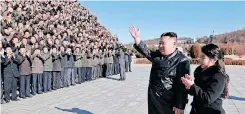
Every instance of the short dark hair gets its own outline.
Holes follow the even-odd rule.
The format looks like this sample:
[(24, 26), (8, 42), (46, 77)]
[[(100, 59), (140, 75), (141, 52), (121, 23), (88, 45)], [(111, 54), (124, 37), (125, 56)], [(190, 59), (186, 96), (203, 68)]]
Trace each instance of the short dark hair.
[(168, 32), (161, 34), (160, 38), (164, 36), (175, 37), (177, 38), (177, 34), (174, 32)]

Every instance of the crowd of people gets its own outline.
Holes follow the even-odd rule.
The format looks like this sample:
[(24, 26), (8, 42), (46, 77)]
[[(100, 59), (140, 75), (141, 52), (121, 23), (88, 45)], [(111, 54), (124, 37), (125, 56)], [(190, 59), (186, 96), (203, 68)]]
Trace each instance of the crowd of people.
[(112, 35), (106, 28), (97, 21), (97, 17), (91, 14), (86, 8), (82, 6), (76, 1), (10, 1), (12, 2), (5, 1), (0, 3), (1, 23), (0, 45), (1, 67), (1, 103), (10, 102), (10, 100), (19, 101), (18, 96), (23, 99), (34, 96), (33, 95), (45, 93), (54, 90), (74, 85), (104, 77), (111, 75), (121, 74), (120, 80), (125, 80), (125, 76), (124, 71), (131, 72), (131, 53), (129, 50), (123, 51), (122, 46), (117, 37)]

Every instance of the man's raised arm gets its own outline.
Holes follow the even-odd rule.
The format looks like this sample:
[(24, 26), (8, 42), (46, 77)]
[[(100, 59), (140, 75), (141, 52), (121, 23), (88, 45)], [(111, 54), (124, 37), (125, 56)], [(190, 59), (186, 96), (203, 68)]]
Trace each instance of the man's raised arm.
[(135, 40), (134, 48), (140, 53), (144, 56), (151, 61), (152, 57), (152, 53), (153, 53), (146, 45), (146, 44), (141, 41), (140, 38), (140, 32), (139, 28), (137, 28), (134, 26), (130, 26), (130, 30), (129, 28), (132, 38), (133, 36), (134, 42)]

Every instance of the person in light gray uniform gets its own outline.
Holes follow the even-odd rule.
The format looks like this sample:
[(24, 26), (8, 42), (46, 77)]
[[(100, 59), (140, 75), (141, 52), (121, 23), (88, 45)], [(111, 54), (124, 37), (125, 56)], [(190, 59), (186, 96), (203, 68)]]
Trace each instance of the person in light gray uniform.
[(87, 51), (87, 55), (86, 64), (87, 62), (86, 69), (86, 81), (91, 81), (92, 79), (92, 63), (93, 57), (92, 59), (93, 56), (91, 51)]
[(81, 58), (82, 56), (81, 61), (81, 75), (82, 83), (85, 82), (86, 78), (86, 72), (87, 60), (87, 56), (84, 49), (83, 48), (82, 53)]
[[(42, 53), (42, 57), (44, 61), (44, 66), (43, 71), (44, 69), (43, 76), (43, 90), (45, 94), (48, 90), (48, 87), (51, 87), (52, 69), (53, 71), (52, 57), (51, 53), (50, 53), (48, 48), (46, 45), (43, 49), (44, 52)], [(56, 79), (56, 75), (53, 74), (53, 82), (54, 82), (55, 82), (54, 80)], [(54, 87), (55, 86), (54, 83), (53, 83), (53, 90), (57, 89)]]
[(122, 52), (122, 48), (119, 48), (119, 59), (120, 73), (120, 79), (118, 80), (122, 81), (126, 79), (125, 72), (125, 56), (123, 50)]
[(100, 61), (100, 57), (98, 51), (98, 49), (95, 49), (95, 77), (93, 78), (98, 79), (99, 78), (100, 66), (99, 67)]
[(103, 77), (103, 68), (104, 60), (104, 56), (101, 49), (100, 51), (99, 49), (99, 77)]
[(113, 65), (113, 55), (112, 57), (113, 53), (112, 55), (112, 50), (109, 50), (108, 56), (109, 54), (108, 63), (109, 63), (108, 66), (109, 66), (108, 71), (109, 75), (112, 75)]
[(82, 69), (81, 71), (82, 67), (82, 55), (80, 49), (80, 47), (76, 47), (75, 50), (74, 54), (75, 60), (75, 66), (74, 73), (75, 71), (74, 75), (75, 74), (77, 78), (77, 82), (75, 83), (80, 84), (82, 83)]

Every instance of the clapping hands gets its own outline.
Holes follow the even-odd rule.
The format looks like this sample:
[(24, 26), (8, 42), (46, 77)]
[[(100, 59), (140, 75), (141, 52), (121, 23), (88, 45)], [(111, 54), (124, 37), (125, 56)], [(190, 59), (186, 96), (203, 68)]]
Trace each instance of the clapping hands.
[(186, 89), (190, 89), (190, 88), (194, 83), (192, 80), (191, 76), (187, 74), (186, 73), (184, 77), (181, 77), (182, 84), (183, 83), (186, 87)]

